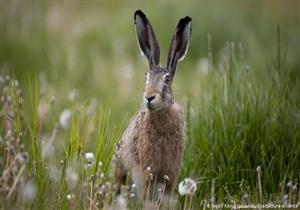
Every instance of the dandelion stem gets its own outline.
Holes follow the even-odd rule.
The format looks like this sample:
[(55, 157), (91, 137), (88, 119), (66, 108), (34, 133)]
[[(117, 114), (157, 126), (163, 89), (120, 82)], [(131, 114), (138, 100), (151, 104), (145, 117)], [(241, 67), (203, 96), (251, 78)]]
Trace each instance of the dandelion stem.
[(93, 209), (92, 208), (93, 200), (93, 181), (92, 179), (90, 186), (90, 197), (89, 201), (90, 199), (89, 210)]
[(186, 210), (187, 203), (188, 195), (187, 194), (185, 195), (184, 208), (182, 209)]
[(159, 209), (160, 206), (163, 198), (166, 186), (167, 183), (165, 182), (163, 189), (159, 197), (158, 202), (156, 208), (157, 209)]
[(192, 199), (193, 195), (189, 196), (189, 204), (188, 209), (191, 210), (192, 208)]

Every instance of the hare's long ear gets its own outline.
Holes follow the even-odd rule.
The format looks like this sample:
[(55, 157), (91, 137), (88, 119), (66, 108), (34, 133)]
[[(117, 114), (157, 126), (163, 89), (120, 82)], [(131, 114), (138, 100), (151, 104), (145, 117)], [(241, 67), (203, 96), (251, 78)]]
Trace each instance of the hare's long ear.
[(175, 72), (178, 61), (182, 60), (187, 52), (189, 43), (189, 41), (191, 34), (191, 23), (192, 19), (190, 17), (186, 16), (185, 18), (180, 19), (180, 20), (177, 25), (175, 32), (173, 35), (170, 48), (169, 51), (168, 57), (167, 66), (172, 76), (173, 78), (175, 73)]
[(159, 65), (160, 49), (153, 30), (151, 25), (144, 13), (140, 10), (137, 10), (134, 15), (135, 24), (137, 36), (138, 41), (140, 49), (142, 52), (147, 58), (149, 62), (150, 68), (151, 69), (155, 66)]

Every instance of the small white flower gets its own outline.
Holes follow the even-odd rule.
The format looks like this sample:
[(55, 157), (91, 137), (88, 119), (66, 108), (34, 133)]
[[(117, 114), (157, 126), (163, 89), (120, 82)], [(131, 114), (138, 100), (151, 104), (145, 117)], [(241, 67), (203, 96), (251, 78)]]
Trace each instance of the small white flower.
[(66, 173), (66, 179), (68, 184), (71, 189), (75, 187), (77, 183), (78, 179), (78, 174), (71, 168), (67, 168)]
[(68, 200), (70, 200), (76, 197), (75, 196), (74, 194), (68, 194), (67, 197)]
[(34, 199), (36, 195), (36, 187), (35, 183), (31, 180), (27, 181), (22, 190), (24, 200), (26, 200), (30, 201), (34, 200)]
[(89, 153), (85, 153), (85, 157), (88, 162), (92, 162), (94, 159), (94, 154), (91, 152), (87, 152)]
[(293, 185), (292, 190), (293, 193), (297, 193), (297, 185)]
[(118, 197), (117, 195), (116, 202), (116, 209), (125, 209), (123, 210), (127, 209), (127, 202), (125, 198), (123, 196), (119, 195)]
[(207, 73), (208, 75), (209, 69), (209, 60), (206, 58), (203, 58), (199, 59), (199, 60), (197, 64), (197, 67), (198, 71), (206, 75)]
[(261, 166), (257, 166), (256, 171), (257, 173), (261, 173), (262, 169), (261, 171)]
[(71, 102), (75, 100), (78, 96), (79, 94), (77, 90), (75, 89), (71, 90), (68, 94), (68, 98)]
[(179, 191), (180, 195), (193, 195), (197, 189), (197, 184), (193, 179), (189, 178), (185, 178), (182, 182), (179, 183)]
[(53, 142), (48, 141), (46, 142), (42, 142), (41, 148), (42, 146), (42, 152), (44, 157), (52, 157), (55, 153), (55, 148), (53, 144), (51, 143)]
[(71, 117), (71, 113), (70, 109), (66, 109), (62, 111), (59, 118), (60, 125), (64, 128), (68, 128), (69, 126), (70, 121)]

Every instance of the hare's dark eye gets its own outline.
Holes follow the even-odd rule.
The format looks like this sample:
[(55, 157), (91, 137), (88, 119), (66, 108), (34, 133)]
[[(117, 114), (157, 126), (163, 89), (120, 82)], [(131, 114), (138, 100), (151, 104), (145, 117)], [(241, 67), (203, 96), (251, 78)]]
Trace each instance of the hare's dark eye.
[(170, 76), (169, 75), (165, 75), (165, 78), (164, 79), (166, 84), (169, 84), (170, 80)]

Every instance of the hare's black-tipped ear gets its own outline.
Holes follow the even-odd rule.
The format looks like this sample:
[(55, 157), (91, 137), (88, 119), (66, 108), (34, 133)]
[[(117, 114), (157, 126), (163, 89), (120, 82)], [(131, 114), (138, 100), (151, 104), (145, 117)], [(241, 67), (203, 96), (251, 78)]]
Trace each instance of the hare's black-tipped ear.
[(175, 32), (173, 35), (170, 48), (169, 51), (168, 57), (167, 66), (170, 71), (172, 76), (174, 76), (176, 68), (178, 61), (182, 60), (187, 52), (189, 43), (189, 41), (191, 34), (191, 23), (192, 19), (190, 17), (186, 16), (185, 18), (180, 19), (180, 20), (177, 25)]
[(160, 49), (153, 30), (151, 25), (144, 13), (140, 10), (137, 10), (134, 15), (134, 18), (137, 36), (138, 42), (140, 49), (142, 52), (147, 58), (149, 62), (150, 68), (150, 69), (155, 66), (159, 65)]

